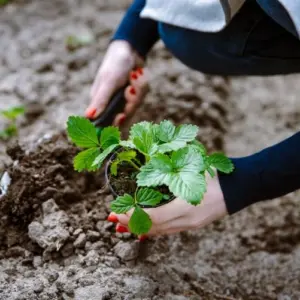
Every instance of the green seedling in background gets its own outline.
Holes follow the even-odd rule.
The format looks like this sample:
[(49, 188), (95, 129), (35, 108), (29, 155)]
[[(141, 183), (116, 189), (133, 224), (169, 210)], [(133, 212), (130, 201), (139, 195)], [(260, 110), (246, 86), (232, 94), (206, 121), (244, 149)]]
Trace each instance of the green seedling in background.
[(17, 106), (9, 109), (0, 111), (0, 114), (6, 119), (7, 123), (7, 124), (4, 129), (5, 130), (0, 131), (0, 139), (6, 140), (12, 137), (17, 135), (18, 131), (16, 122), (18, 117), (24, 114), (25, 112), (25, 108), (22, 106)]
[(10, 0), (0, 0), (0, 6), (6, 5), (8, 3), (12, 1)]
[(199, 129), (196, 125), (186, 124), (176, 126), (166, 119), (158, 124), (144, 121), (131, 126), (129, 140), (121, 140), (121, 134), (118, 128), (111, 126), (103, 128), (99, 136), (96, 128), (90, 121), (83, 117), (71, 116), (68, 120), (67, 127), (68, 135), (75, 145), (84, 149), (74, 159), (74, 168), (78, 171), (96, 171), (102, 166), (105, 159), (118, 149), (115, 156), (110, 163), (110, 172), (112, 176), (116, 176), (119, 169), (124, 163), (132, 167), (136, 182), (138, 187), (134, 195), (125, 194), (118, 197), (111, 203), (111, 208), (116, 214), (125, 213), (132, 209), (134, 210), (128, 225), (131, 232), (135, 234), (145, 234), (150, 230), (152, 223), (148, 215), (142, 208), (158, 206), (167, 196), (160, 193), (158, 189), (162, 185), (166, 186), (173, 195), (182, 199), (193, 205), (199, 205), (203, 199), (207, 186), (205, 175), (206, 171), (212, 178), (215, 174), (213, 168), (224, 173), (231, 173), (234, 167), (230, 159), (221, 153), (208, 154), (203, 144), (196, 140)]
[(88, 33), (86, 34), (74, 35), (70, 35), (66, 37), (65, 41), (65, 45), (67, 50), (72, 52), (79, 48), (92, 44), (94, 41), (95, 40), (93, 35)]

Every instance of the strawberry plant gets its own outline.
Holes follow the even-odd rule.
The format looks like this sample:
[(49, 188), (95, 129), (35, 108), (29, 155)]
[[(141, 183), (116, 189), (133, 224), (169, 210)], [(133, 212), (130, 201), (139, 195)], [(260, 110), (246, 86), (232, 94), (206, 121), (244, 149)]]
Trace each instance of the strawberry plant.
[(147, 233), (151, 227), (151, 220), (143, 208), (161, 205), (177, 197), (183, 199), (192, 205), (200, 204), (206, 191), (206, 183), (205, 176), (207, 171), (211, 176), (215, 176), (215, 169), (225, 173), (233, 172), (233, 164), (224, 154), (220, 153), (207, 154), (205, 146), (195, 139), (199, 129), (196, 125), (186, 124), (175, 127), (170, 121), (165, 120), (157, 124), (145, 121), (133, 125), (130, 130), (129, 139), (122, 141), (120, 132), (118, 128), (111, 126), (105, 128), (97, 135), (97, 130), (90, 121), (82, 117), (71, 116), (68, 120), (67, 125), (68, 136), (78, 147), (85, 148), (74, 159), (74, 168), (78, 171), (97, 171), (110, 155), (107, 166), (109, 183), (117, 198), (111, 204), (112, 211), (119, 214), (133, 209), (133, 213), (129, 222), (129, 228), (132, 233), (139, 234)]

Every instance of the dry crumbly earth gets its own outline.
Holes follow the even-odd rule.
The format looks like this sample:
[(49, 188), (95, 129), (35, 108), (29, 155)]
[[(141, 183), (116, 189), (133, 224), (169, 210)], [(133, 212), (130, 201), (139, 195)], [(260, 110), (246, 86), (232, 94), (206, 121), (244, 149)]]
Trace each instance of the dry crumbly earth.
[[(63, 300), (140, 299), (147, 300), (172, 299), (176, 300), (199, 299), (300, 300), (300, 227), (299, 192), (280, 199), (255, 205), (231, 217), (200, 230), (155, 239), (140, 244), (129, 234), (115, 234), (113, 225), (105, 221), (112, 197), (105, 187), (102, 174), (77, 174), (72, 169), (72, 158), (77, 151), (67, 140), (63, 132), (68, 114), (81, 114), (87, 105), (90, 86), (113, 31), (130, 1), (63, 0), (43, 1), (15, 1), (0, 10), (1, 53), (0, 58), (0, 109), (24, 103), (28, 113), (19, 121), (21, 149), (16, 143), (0, 144), (0, 170), (9, 172), (12, 182), (8, 192), (0, 201), (0, 300)], [(187, 69), (158, 44), (152, 52), (148, 63), (152, 74), (151, 93), (133, 121), (170, 119), (177, 123), (192, 122), (200, 126), (200, 139), (211, 149), (222, 149), (232, 156), (246, 155), (286, 138), (298, 129), (300, 103), (297, 98), (300, 91), (299, 76), (264, 78), (232, 78), (210, 77)], [(95, 36), (95, 43), (71, 53), (65, 50), (64, 41), (66, 35), (87, 31)]]

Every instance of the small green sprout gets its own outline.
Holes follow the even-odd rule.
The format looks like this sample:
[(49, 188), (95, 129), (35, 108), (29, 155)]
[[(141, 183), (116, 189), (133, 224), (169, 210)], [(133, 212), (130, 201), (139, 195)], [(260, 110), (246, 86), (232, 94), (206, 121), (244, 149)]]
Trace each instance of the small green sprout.
[(16, 125), (17, 118), (25, 113), (25, 108), (22, 106), (17, 106), (9, 109), (0, 111), (0, 114), (6, 119), (7, 123), (7, 124), (4, 129), (0, 131), (0, 139), (6, 140), (18, 134), (17, 123)]
[(65, 43), (67, 50), (72, 51), (70, 52), (74, 51), (79, 48), (92, 44), (94, 41), (94, 36), (91, 34), (85, 33), (87, 34), (70, 35), (66, 37), (65, 42)]

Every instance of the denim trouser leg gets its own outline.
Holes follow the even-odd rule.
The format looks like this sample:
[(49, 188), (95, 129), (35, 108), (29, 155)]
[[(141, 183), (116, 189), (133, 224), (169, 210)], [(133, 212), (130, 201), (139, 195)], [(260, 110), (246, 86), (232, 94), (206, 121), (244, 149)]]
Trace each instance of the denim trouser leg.
[(239, 12), (225, 29), (220, 32), (214, 33), (208, 33), (185, 29), (169, 25), (163, 23), (159, 23), (159, 33), (167, 48), (180, 60), (188, 66), (192, 68), (207, 74), (230, 75), (264, 75), (287, 74), (300, 72), (300, 40), (268, 16), (254, 0), (248, 0)]

